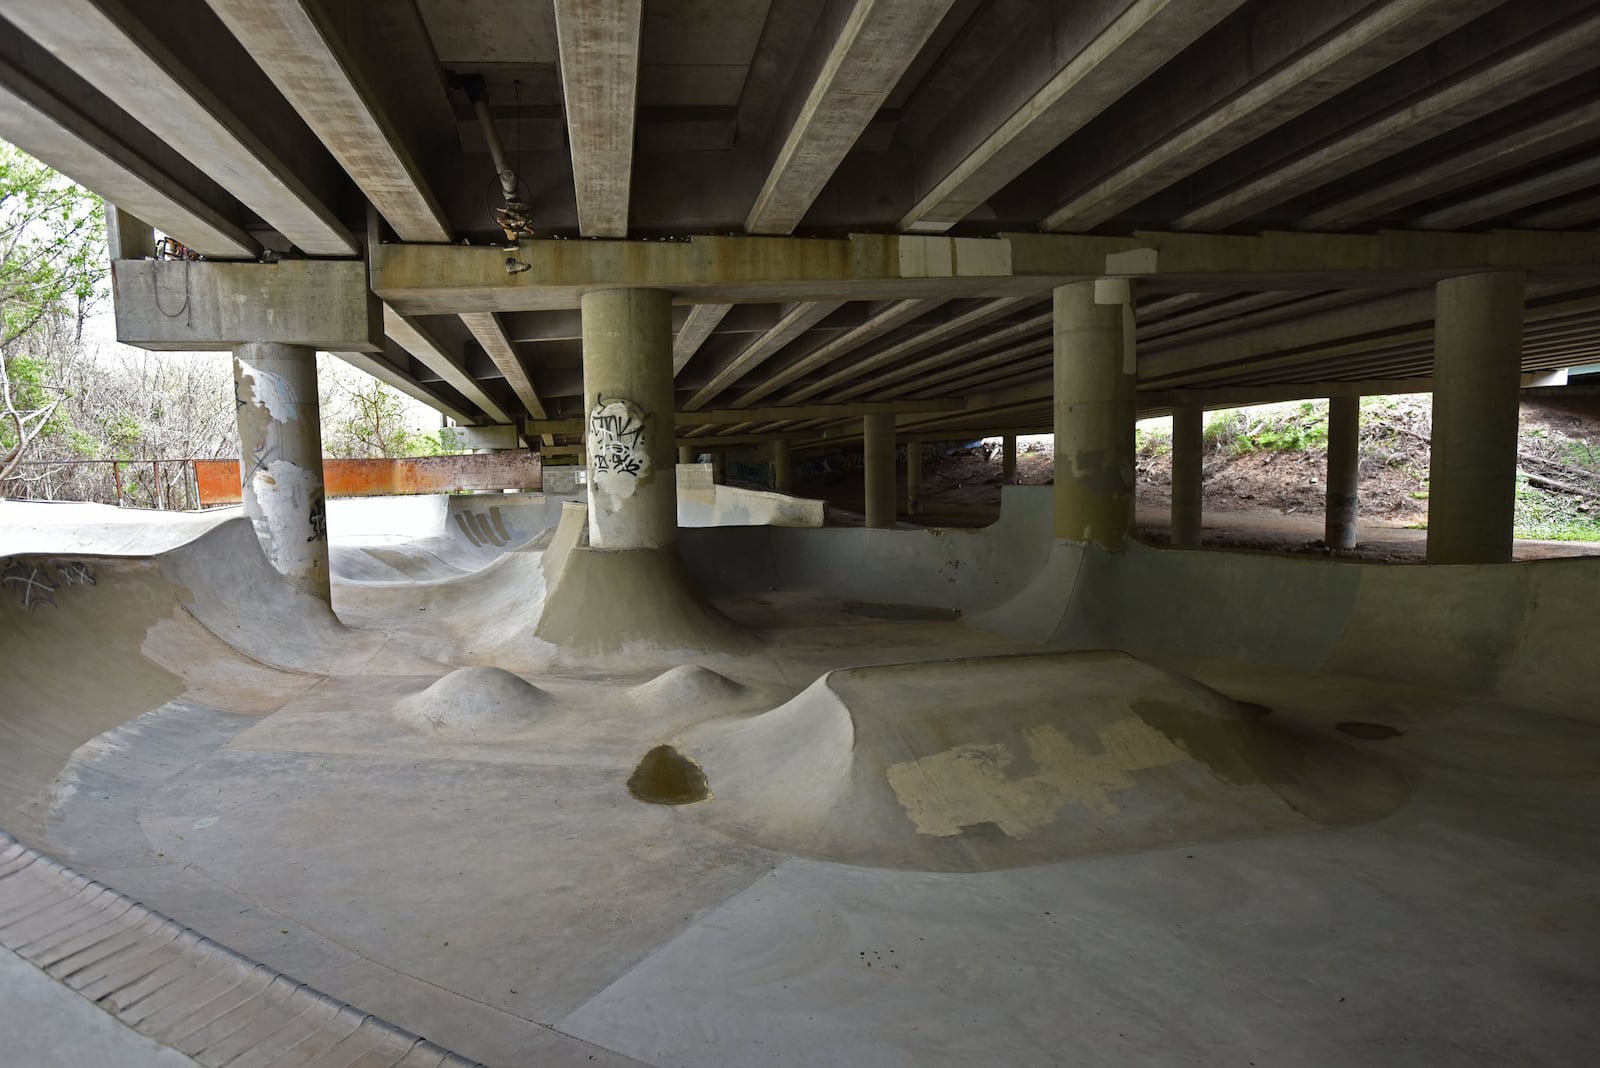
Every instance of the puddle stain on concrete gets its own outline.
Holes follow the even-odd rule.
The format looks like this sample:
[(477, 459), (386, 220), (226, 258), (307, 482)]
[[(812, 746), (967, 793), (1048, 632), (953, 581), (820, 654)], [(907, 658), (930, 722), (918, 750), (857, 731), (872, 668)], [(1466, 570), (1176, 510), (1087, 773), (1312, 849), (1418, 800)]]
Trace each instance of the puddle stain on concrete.
[(699, 765), (669, 745), (659, 745), (646, 753), (627, 782), (627, 788), (635, 798), (652, 804), (671, 805), (686, 805), (708, 800), (712, 796), (705, 773)]
[(1129, 716), (1099, 730), (1100, 753), (1086, 752), (1053, 725), (1038, 726), (1025, 732), (1026, 753), (1038, 772), (1017, 778), (1010, 773), (1014, 755), (1009, 745), (964, 745), (924, 758), (893, 765), (885, 769), (888, 782), (919, 833), (943, 837), (958, 835), (973, 825), (992, 824), (1013, 839), (1053, 823), (1062, 805), (1073, 801), (1108, 815), (1119, 811), (1109, 795), (1136, 786), (1131, 772), (1192, 760), (1188, 753), (1141, 719)]

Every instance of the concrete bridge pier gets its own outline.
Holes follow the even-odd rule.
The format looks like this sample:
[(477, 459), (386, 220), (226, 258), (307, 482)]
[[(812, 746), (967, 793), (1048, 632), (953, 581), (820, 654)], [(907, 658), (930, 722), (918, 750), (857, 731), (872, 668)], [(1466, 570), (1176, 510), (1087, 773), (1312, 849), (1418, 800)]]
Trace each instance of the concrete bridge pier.
[(1512, 557), (1525, 281), (1521, 271), (1467, 275), (1444, 280), (1436, 285), (1436, 328), (1427, 555), (1429, 564), (1472, 564), (1509, 562)]
[(1016, 484), (1017, 474), (1017, 435), (1013, 433), (1007, 433), (1002, 436), (1002, 485)]
[(1204, 410), (1196, 404), (1176, 406), (1172, 414), (1173, 421), (1171, 471), (1171, 542), (1172, 546), (1195, 547), (1201, 544), (1203, 483)]
[(772, 443), (772, 458), (774, 482), (774, 488), (777, 492), (787, 494), (791, 492), (793, 470), (790, 438), (776, 438)]
[(906, 444), (906, 514), (912, 517), (921, 513), (922, 485), (923, 481), (922, 442), (921, 438), (910, 438)]
[(1135, 451), (1134, 440), (1135, 322), (1131, 286), (1126, 280), (1104, 279), (1062, 285), (1054, 291), (1054, 421), (1055, 443), (1054, 536), (1117, 550), (1123, 547), (1133, 528)]
[(268, 561), (295, 587), (331, 603), (323, 464), (315, 350), (306, 346), (251, 341), (233, 349), (236, 410), (241, 447), (241, 487), (244, 514), (251, 520)]
[(876, 413), (863, 416), (863, 458), (865, 490), (865, 527), (879, 529), (894, 529), (896, 522), (896, 476), (895, 418), (890, 413)]
[(677, 458), (673, 417), (671, 299), (667, 290), (615, 289), (585, 293), (581, 299), (584, 401), (587, 421), (588, 521), (591, 548), (606, 550), (654, 549), (671, 546), (676, 541), (677, 519), (675, 464)]
[(1357, 539), (1357, 523), (1359, 508), (1359, 451), (1360, 397), (1349, 396), (1330, 398), (1324, 542), (1331, 548), (1341, 550), (1354, 549)]

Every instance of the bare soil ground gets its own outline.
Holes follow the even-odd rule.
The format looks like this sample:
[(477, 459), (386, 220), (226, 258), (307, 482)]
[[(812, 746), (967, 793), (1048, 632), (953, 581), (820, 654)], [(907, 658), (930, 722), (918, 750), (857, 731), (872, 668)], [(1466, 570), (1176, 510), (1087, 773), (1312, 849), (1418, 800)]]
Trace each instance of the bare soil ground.
[[(1401, 404), (1377, 417), (1365, 414), (1362, 433), (1360, 538), (1355, 551), (1336, 554), (1322, 544), (1326, 451), (1320, 444), (1293, 451), (1236, 452), (1226, 441), (1213, 444), (1204, 463), (1204, 546), (1218, 548), (1315, 554), (1384, 562), (1421, 561), (1426, 545), (1428, 437), (1427, 410)], [(902, 524), (970, 528), (992, 524), (999, 515), (1001, 462), (999, 447), (976, 447), (924, 460), (923, 508), (917, 516), (904, 515), (904, 470), (897, 486)], [(1520, 464), (1528, 471), (1577, 483), (1585, 472), (1566, 464), (1576, 446), (1590, 447), (1600, 460), (1600, 397), (1589, 396), (1561, 402), (1524, 401)], [(1168, 544), (1171, 495), (1170, 453), (1159, 440), (1142, 446), (1137, 467), (1136, 525), (1139, 539), (1151, 544)], [(862, 474), (858, 468), (832, 477), (796, 480), (796, 494), (827, 500), (830, 525), (861, 525), (864, 502)], [(1018, 483), (1052, 484), (1055, 460), (1048, 441), (1018, 447)], [(1515, 546), (1518, 560), (1600, 554), (1600, 543), (1519, 539)], [(1600, 504), (1575, 495), (1570, 506), (1585, 514)]]

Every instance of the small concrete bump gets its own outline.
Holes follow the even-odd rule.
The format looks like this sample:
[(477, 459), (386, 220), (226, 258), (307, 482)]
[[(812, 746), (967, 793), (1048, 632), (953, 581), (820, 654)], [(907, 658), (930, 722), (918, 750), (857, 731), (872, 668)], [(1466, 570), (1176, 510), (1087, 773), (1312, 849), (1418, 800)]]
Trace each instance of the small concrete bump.
[(630, 689), (630, 696), (637, 702), (652, 705), (691, 705), (736, 699), (747, 693), (747, 687), (711, 669), (698, 665), (689, 664), (673, 667), (652, 679)]
[(509, 671), (492, 667), (467, 667), (447, 674), (419, 693), (403, 698), (396, 703), (394, 714), (401, 722), (420, 732), (462, 739), (506, 737), (530, 729), (554, 700), (550, 694)]

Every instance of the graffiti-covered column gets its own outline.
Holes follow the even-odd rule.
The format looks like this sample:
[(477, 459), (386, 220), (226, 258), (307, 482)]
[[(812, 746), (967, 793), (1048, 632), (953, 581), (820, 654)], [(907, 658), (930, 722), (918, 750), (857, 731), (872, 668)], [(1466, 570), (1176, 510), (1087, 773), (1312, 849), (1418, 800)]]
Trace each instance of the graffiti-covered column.
[(663, 290), (623, 289), (587, 293), (581, 298), (584, 402), (587, 410), (588, 512), (590, 546), (606, 550), (648, 549), (670, 546), (675, 542), (677, 521), (671, 315), (671, 295)]
[(237, 416), (241, 445), (241, 478), (244, 513), (252, 522), (269, 561), (293, 585), (326, 601), (330, 600), (329, 565), (315, 349), (303, 346), (261, 342), (239, 345), (233, 349)]

